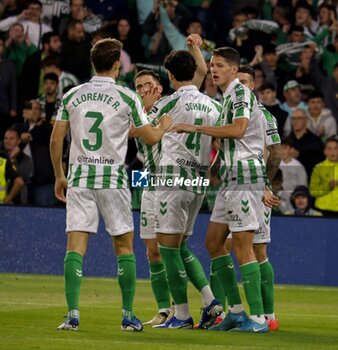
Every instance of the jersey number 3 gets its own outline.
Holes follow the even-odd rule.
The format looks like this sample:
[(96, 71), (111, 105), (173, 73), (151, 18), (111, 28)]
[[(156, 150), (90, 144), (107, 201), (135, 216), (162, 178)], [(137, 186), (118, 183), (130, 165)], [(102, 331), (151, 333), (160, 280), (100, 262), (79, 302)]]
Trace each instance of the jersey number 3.
[(85, 149), (92, 151), (96, 151), (101, 148), (102, 144), (103, 133), (101, 128), (99, 128), (100, 125), (103, 120), (103, 116), (102, 113), (98, 112), (92, 112), (90, 111), (85, 114), (85, 118), (93, 118), (94, 122), (90, 129), (89, 128), (89, 133), (91, 133), (95, 134), (95, 143), (90, 143), (90, 140), (86, 139), (81, 140)]

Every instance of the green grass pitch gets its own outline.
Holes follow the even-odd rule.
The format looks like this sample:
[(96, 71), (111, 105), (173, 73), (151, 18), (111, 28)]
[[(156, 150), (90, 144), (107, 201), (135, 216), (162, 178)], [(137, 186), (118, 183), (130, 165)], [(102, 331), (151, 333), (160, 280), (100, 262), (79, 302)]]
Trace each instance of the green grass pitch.
[[(63, 293), (63, 278), (59, 276), (35, 275), (0, 274), (0, 350), (39, 349), (58, 350), (65, 349), (80, 350), (93, 349), (97, 350), (128, 349), (173, 349), (177, 350), (194, 349), (216, 350), (221, 349), (338, 349), (338, 288), (290, 286), (276, 286), (276, 311), (280, 324), (280, 331), (267, 334), (239, 334), (193, 330), (161, 330), (145, 328), (143, 332), (121, 332), (120, 327), (120, 294), (116, 279), (100, 278), (84, 278), (81, 291), (81, 323), (79, 332), (56, 331), (56, 327), (63, 321), (62, 317), (66, 312), (65, 301)], [(138, 280), (135, 301), (136, 315), (142, 320), (148, 320), (157, 312), (149, 282), (145, 280)], [(201, 300), (197, 292), (190, 285), (189, 292), (191, 311), (195, 321), (199, 321)]]

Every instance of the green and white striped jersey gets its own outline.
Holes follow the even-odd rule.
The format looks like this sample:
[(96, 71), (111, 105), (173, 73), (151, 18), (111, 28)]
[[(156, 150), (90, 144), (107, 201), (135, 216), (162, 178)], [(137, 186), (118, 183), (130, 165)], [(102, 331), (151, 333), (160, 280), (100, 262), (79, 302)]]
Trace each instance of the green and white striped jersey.
[[(144, 142), (142, 138), (136, 138), (136, 143), (138, 150), (143, 157), (143, 162), (144, 168), (146, 168), (152, 174), (156, 173), (159, 163), (160, 154), (161, 150), (161, 141), (156, 144), (152, 146), (149, 145)], [(153, 122), (152, 118), (148, 116), (148, 119), (151, 124)]]
[(259, 105), (255, 96), (248, 88), (240, 83), (236, 78), (228, 87), (224, 94), (223, 112), (218, 124), (219, 126), (232, 124), (235, 118), (245, 118), (249, 119), (248, 127), (243, 138), (239, 139), (221, 139), (220, 152), (221, 159), (225, 162), (220, 170), (220, 175), (224, 182), (225, 187), (231, 181), (240, 185), (266, 182), (266, 172), (264, 160), (265, 131), (266, 119), (262, 110)]
[(265, 141), (265, 145), (268, 147), (272, 145), (279, 144), (281, 143), (280, 134), (279, 136), (278, 130), (277, 121), (275, 117), (260, 103), (258, 101), (258, 106), (262, 111), (265, 118), (264, 117)]
[[(141, 155), (143, 158), (143, 165), (144, 169), (146, 169), (150, 172), (150, 176), (152, 176), (156, 173), (158, 169), (161, 149), (162, 146), (161, 141), (151, 146), (151, 145), (146, 144), (142, 138), (136, 138), (135, 140), (138, 151)], [(149, 186), (144, 188), (144, 190), (154, 191), (155, 187), (151, 185), (151, 182)], [(148, 119), (150, 123), (152, 122), (152, 118), (148, 116)]]
[[(197, 133), (190, 134), (166, 133), (163, 137), (158, 171), (162, 177), (195, 180), (194, 185), (188, 186), (181, 182), (177, 184), (179, 188), (198, 193), (205, 193), (205, 187), (202, 183), (210, 164), (211, 144), (211, 137)], [(172, 118), (174, 123), (183, 123), (199, 125), (215, 126), (221, 114), (222, 108), (218, 102), (199, 92), (195, 86), (190, 85), (179, 88), (176, 92), (157, 101), (153, 107), (148, 113), (148, 117), (155, 123), (163, 114), (168, 113)]]
[(131, 123), (136, 127), (140, 127), (149, 123), (146, 115), (143, 110), (142, 103), (139, 97), (129, 89), (116, 84), (112, 78), (94, 76), (89, 82), (71, 89), (64, 97), (58, 112), (56, 120), (69, 122), (71, 131), (71, 142), (68, 177), (68, 187), (77, 187), (97, 189), (112, 188), (128, 188), (128, 177), (124, 167), (128, 141), (128, 134)]

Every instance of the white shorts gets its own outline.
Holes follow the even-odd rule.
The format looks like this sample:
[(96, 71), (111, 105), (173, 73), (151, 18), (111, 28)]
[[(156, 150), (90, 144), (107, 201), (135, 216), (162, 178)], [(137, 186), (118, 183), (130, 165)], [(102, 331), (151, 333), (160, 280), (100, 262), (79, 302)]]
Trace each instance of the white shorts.
[(169, 234), (183, 234), (187, 236), (192, 235), (195, 221), (204, 199), (204, 195), (184, 190), (174, 189), (176, 190), (166, 190), (156, 191), (155, 200), (155, 232)]
[[(253, 244), (257, 244), (270, 243), (271, 241), (270, 231), (271, 209), (266, 207), (265, 208), (263, 216), (263, 219), (260, 226), (258, 230), (256, 230), (254, 235)], [(227, 238), (232, 240), (232, 234), (230, 233)]]
[(156, 239), (155, 226), (155, 191), (143, 190), (140, 214), (140, 237), (143, 239)]
[(236, 185), (220, 190), (217, 195), (214, 208), (211, 216), (210, 221), (228, 225), (230, 231), (232, 232), (255, 231), (259, 229), (262, 216), (263, 216), (264, 205), (262, 199), (265, 185), (262, 183), (257, 184), (245, 185)]
[(101, 189), (69, 188), (67, 192), (67, 223), (66, 232), (79, 231), (81, 232), (96, 233), (98, 228), (100, 213), (104, 221), (108, 233), (112, 236), (116, 236), (133, 231), (133, 221), (131, 209), (131, 195), (129, 189)]

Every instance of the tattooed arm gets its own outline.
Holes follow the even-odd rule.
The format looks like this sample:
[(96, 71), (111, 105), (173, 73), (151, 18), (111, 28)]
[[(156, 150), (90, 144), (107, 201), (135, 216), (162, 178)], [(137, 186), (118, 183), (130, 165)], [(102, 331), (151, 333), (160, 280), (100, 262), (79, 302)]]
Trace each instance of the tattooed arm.
[(281, 144), (274, 144), (267, 147), (269, 152), (269, 155), (266, 164), (266, 170), (268, 179), (271, 184), (276, 174), (280, 164), (282, 157), (281, 148)]

